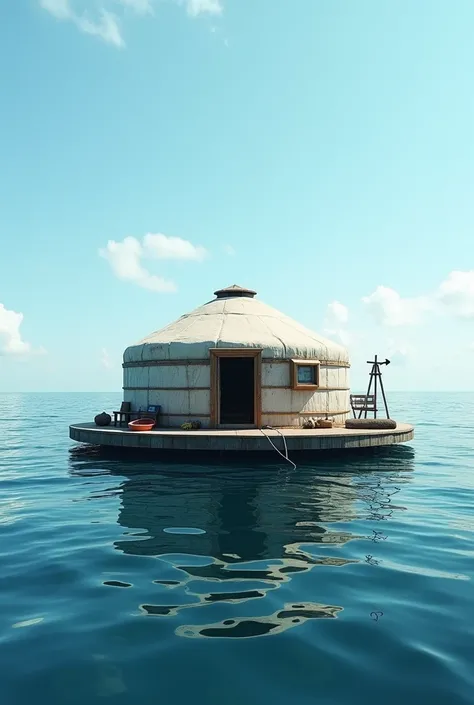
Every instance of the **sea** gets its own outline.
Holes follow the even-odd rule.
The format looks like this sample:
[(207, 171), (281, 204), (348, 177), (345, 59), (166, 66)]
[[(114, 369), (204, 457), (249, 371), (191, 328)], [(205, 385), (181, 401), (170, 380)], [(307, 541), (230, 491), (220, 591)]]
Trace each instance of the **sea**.
[(412, 705), (473, 705), (474, 694), (474, 393), (390, 393), (391, 417), (416, 424), (413, 443), (377, 451), (296, 459), (296, 470), (275, 453), (262, 462), (246, 459), (120, 459), (70, 452), (77, 445), (68, 439), (68, 423), (92, 420), (96, 413), (116, 409), (122, 399), (119, 394), (0, 394), (0, 705), (189, 705)]

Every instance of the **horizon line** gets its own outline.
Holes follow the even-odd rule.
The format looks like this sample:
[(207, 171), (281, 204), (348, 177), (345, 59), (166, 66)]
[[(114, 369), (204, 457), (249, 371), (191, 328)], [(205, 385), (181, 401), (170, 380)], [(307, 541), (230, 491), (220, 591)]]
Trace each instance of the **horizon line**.
[[(115, 390), (40, 390), (16, 391), (12, 390), (10, 391), (0, 391), (0, 395), (13, 394), (118, 394), (122, 392)], [(389, 390), (385, 389), (386, 394), (415, 393), (437, 394), (454, 393), (464, 394), (465, 393), (474, 393), (474, 389), (466, 389), (460, 390), (454, 389), (442, 390), (404, 389)], [(353, 390), (349, 390), (353, 393), (360, 393), (355, 386)], [(363, 394), (363, 389), (359, 391)], [(178, 387), (176, 391), (180, 391)]]

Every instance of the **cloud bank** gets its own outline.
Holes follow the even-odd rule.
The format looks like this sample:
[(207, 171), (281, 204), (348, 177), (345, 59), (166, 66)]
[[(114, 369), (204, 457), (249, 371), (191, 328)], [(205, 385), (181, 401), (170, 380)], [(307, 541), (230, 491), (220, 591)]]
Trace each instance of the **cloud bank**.
[(405, 298), (393, 289), (382, 285), (378, 286), (372, 294), (361, 299), (376, 321), (386, 326), (393, 327), (409, 326), (419, 324), (427, 313), (449, 316), (462, 319), (469, 319), (474, 318), (474, 270), (468, 271), (452, 271), (433, 292), (413, 298)]
[[(70, 22), (76, 26), (79, 31), (96, 37), (117, 48), (123, 48), (125, 44), (122, 29), (122, 19), (129, 13), (144, 17), (153, 15), (155, 8), (158, 4), (158, 0), (39, 0), (40, 6), (51, 15), (60, 21)], [(188, 16), (195, 18), (201, 15), (221, 15), (223, 8), (221, 0), (173, 0), (176, 4), (185, 7)], [(121, 13), (120, 18), (117, 12)]]

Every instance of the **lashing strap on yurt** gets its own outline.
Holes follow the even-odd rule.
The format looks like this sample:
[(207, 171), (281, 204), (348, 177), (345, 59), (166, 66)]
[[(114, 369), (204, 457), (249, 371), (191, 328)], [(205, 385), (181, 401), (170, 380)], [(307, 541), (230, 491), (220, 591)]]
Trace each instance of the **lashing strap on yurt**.
[(272, 430), (279, 434), (282, 438), (285, 452), (284, 454), (278, 449), (269, 436), (265, 433), (263, 428), (259, 428), (262, 433), (267, 439), (276, 452), (285, 460), (293, 466), (293, 470), (297, 468), (296, 464), (291, 460), (289, 459), (288, 454), (288, 450), (285, 436), (277, 429), (267, 425), (264, 428), (270, 430)]

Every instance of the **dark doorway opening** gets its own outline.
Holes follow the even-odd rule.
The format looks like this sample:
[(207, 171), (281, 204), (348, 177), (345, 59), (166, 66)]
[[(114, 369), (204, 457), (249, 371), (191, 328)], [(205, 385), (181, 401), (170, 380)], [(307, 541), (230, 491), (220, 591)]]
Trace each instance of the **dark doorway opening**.
[(255, 384), (254, 371), (255, 357), (220, 357), (219, 362), (220, 412), (219, 423), (223, 425), (253, 425), (255, 421)]

